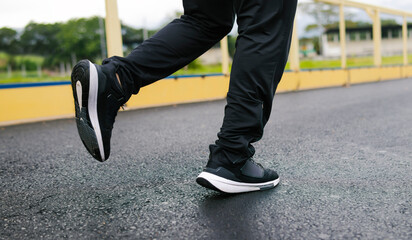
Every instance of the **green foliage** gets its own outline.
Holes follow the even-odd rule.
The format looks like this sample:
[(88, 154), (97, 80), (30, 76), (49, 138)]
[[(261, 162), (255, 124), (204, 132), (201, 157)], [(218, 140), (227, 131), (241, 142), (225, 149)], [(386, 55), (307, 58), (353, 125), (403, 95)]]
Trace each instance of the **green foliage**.
[(143, 34), (143, 29), (137, 29), (130, 27), (126, 25), (123, 25), (122, 28), (122, 36), (123, 44), (126, 48), (126, 52), (129, 52), (134, 49), (137, 45), (142, 43), (143, 42), (144, 32)]
[[(131, 51), (144, 41), (144, 29), (136, 29), (132, 27), (126, 25), (122, 25), (122, 35), (123, 45), (126, 54), (130, 53)], [(157, 31), (153, 30), (147, 30), (147, 34), (149, 38), (150, 37), (154, 35)]]
[(317, 54), (320, 54), (321, 49), (320, 48), (320, 42), (318, 37), (314, 37), (312, 40), (313, 44), (313, 46)]
[[(81, 58), (89, 58), (93, 60), (100, 54), (100, 38), (98, 17), (93, 17), (87, 19), (83, 18), (77, 19), (73, 19), (65, 23), (42, 24), (31, 22), (25, 27), (20, 37), (15, 30), (4, 28), (0, 29), (0, 50), (13, 55), (19, 54), (40, 55), (46, 59), (41, 63), (49, 67), (55, 66), (62, 62), (70, 62), (73, 56)], [(38, 62), (34, 61), (30, 58), (16, 61), (11, 57), (8, 61), (14, 68), (23, 63), (30, 69), (34, 67)]]
[(23, 77), (20, 71), (14, 71), (9, 79), (7, 72), (0, 72), (0, 84), (20, 83), (37, 82), (43, 82), (64, 81), (68, 81), (70, 77), (66, 76), (50, 76), (43, 73), (42, 76), (38, 76), (38, 72), (36, 71), (29, 71), (27, 72), (25, 77)]
[(181, 75), (200, 74), (221, 73), (222, 71), (221, 64), (215, 64), (213, 65), (201, 65), (196, 68), (183, 68), (174, 73), (173, 75)]
[(236, 43), (237, 37), (229, 35), (228, 36), (228, 46), (230, 58), (231, 57), (233, 58), (235, 53), (236, 47)]
[[(320, 60), (304, 59), (300, 61), (300, 65), (301, 69), (312, 69), (333, 68), (340, 68), (341, 64), (340, 59), (324, 60)], [(351, 57), (347, 58), (348, 67), (364, 67), (373, 66), (374, 62), (373, 57)], [(403, 62), (403, 56), (388, 56), (386, 57), (382, 57), (382, 65), (401, 65)], [(409, 55), (408, 58), (410, 63), (412, 63), (412, 55)], [(290, 69), (289, 62), (286, 67), (287, 70)]]
[[(305, 27), (305, 31), (308, 32), (316, 30), (322, 27), (322, 30), (337, 28), (339, 27), (339, 9), (337, 6), (323, 3), (319, 2), (307, 2), (301, 3), (299, 5), (303, 12), (309, 15), (315, 19), (316, 24), (310, 24)], [(372, 24), (368, 22), (360, 21), (354, 21), (354, 15), (350, 13), (346, 12), (345, 15), (345, 22), (346, 28), (367, 27), (372, 26)], [(400, 25), (393, 19), (382, 19), (381, 22), (382, 26), (393, 25)]]
[[(98, 22), (103, 20), (98, 17), (72, 19), (63, 23), (46, 24), (31, 22), (20, 32), (9, 28), (0, 28), (0, 83), (5, 81), (12, 82), (21, 82), (67, 80), (67, 76), (63, 77), (50, 77), (53, 75), (44, 73), (41, 78), (37, 75), (37, 67), (57, 69), (60, 63), (65, 63), (86, 58), (99, 62), (102, 58), (102, 51), (101, 34), (106, 35)], [(308, 5), (305, 11), (315, 17), (324, 29), (338, 26), (338, 19), (337, 8), (322, 4)], [(126, 25), (122, 25), (123, 44), (126, 55), (144, 41), (144, 29), (136, 29)], [(217, 73), (221, 72), (221, 64), (204, 66), (196, 59), (185, 68), (178, 71), (176, 75), (189, 74), (198, 74)], [(320, 61), (302, 60), (302, 68), (340, 67), (339, 60), (325, 61)], [(373, 64), (371, 58), (348, 58), (348, 66), (367, 66)], [(346, 24), (348, 28), (355, 27), (370, 26), (369, 23), (352, 21), (350, 16), (346, 16)], [(229, 55), (233, 58), (235, 51), (236, 37), (228, 36)], [(399, 64), (403, 61), (395, 56), (391, 58), (383, 58), (384, 64)], [(382, 20), (382, 25), (397, 25), (395, 20)], [(7, 74), (7, 65), (10, 65), (14, 71), (11, 78)], [(24, 64), (28, 76), (24, 79), (20, 70)], [(318, 39), (314, 37), (314, 46), (317, 51), (320, 49)], [(307, 27), (308, 31), (319, 28), (318, 23)], [(148, 37), (154, 35), (156, 31), (148, 30)]]
[(389, 26), (398, 25), (400, 24), (395, 21), (397, 20), (391, 19), (382, 19), (381, 21), (381, 25), (384, 26)]
[(17, 48), (17, 31), (14, 30), (6, 27), (2, 28), (0, 28), (0, 51), (4, 51), (8, 53), (13, 53), (17, 51), (16, 46)]
[(199, 59), (196, 59), (194, 60), (186, 66), (188, 67), (186, 68), (191, 69), (200, 69), (202, 66), (202, 64), (201, 64)]
[(318, 2), (306, 2), (304, 3), (300, 3), (299, 6), (302, 11), (307, 14), (313, 17), (315, 21), (317, 24), (310, 25), (309, 29), (307, 30), (312, 30), (318, 28), (318, 26), (323, 26), (321, 27), (326, 28), (326, 24), (327, 25), (331, 23), (338, 22), (339, 18), (339, 9), (337, 6)]
[(318, 29), (319, 26), (316, 24), (310, 24), (305, 27), (305, 31), (308, 32)]
[[(372, 25), (371, 23), (360, 21), (345, 20), (346, 29), (347, 28), (368, 27), (371, 27)], [(323, 27), (326, 29), (334, 29), (339, 28), (339, 21), (335, 21), (324, 25)], [(308, 32), (318, 29), (319, 26), (316, 24), (310, 24), (305, 27), (305, 31)]]
[(9, 65), (14, 69), (20, 69), (24, 64), (27, 71), (32, 71), (37, 70), (37, 66), (39, 66), (43, 65), (44, 59), (44, 57), (36, 55), (14, 55), (8, 54), (4, 52), (0, 52), (0, 70), (5, 70), (7, 69), (7, 65)]
[(61, 26), (59, 32), (55, 35), (59, 43), (58, 47), (59, 51), (53, 55), (54, 61), (51, 61), (50, 64), (55, 65), (61, 61), (66, 61), (71, 60), (72, 57), (81, 59), (86, 58), (93, 60), (102, 56), (99, 56), (101, 52), (100, 39), (100, 32), (99, 21), (98, 17), (74, 19), (70, 20), (66, 23)]
[[(8, 77), (7, 72), (3, 71), (0, 71), (0, 84), (5, 83), (35, 82), (47, 81), (67, 81), (69, 78), (69, 76), (52, 76), (48, 74), (43, 73), (42, 77), (39, 77), (37, 71), (27, 72), (27, 77), (22, 77), (20, 70), (14, 71), (11, 78)], [(319, 60), (303, 59), (300, 64), (302, 69), (310, 69), (333, 68), (340, 68), (340, 59), (328, 60)], [(202, 65), (195, 68), (185, 68), (178, 71), (172, 75), (202, 74), (217, 73), (221, 73), (221, 66), (219, 63), (214, 65)], [(352, 67), (373, 66), (373, 57), (358, 57), (356, 58), (348, 58), (348, 66)], [(383, 57), (383, 65), (387, 65), (402, 64), (402, 56), (394, 56), (390, 57)], [(409, 62), (412, 62), (412, 55), (409, 55)], [(0, 53), (0, 61), (3, 56), (4, 58), (4, 53)], [(287, 70), (290, 69), (289, 62), (286, 67)], [(19, 57), (16, 59), (20, 60)]]
[(35, 54), (48, 56), (53, 54), (59, 52), (58, 45), (59, 47), (59, 42), (57, 38), (57, 35), (61, 28), (62, 24), (58, 23), (52, 24), (41, 24), (30, 22), (25, 28), (19, 40), (19, 49), (18, 53), (23, 54)]
[[(45, 24), (32, 22), (28, 23), (20, 34), (15, 30), (8, 28), (0, 28), (0, 51), (9, 54), (7, 58), (3, 57), (0, 63), (0, 68), (5, 65), (10, 64), (16, 68), (20, 63), (13, 58), (13, 55), (20, 55), (24, 54), (33, 55), (39, 55), (44, 57), (43, 66), (51, 68), (58, 65), (62, 62), (71, 62), (80, 59), (87, 58), (95, 61), (102, 59), (102, 53), (101, 34), (104, 34), (104, 25), (102, 30), (99, 24), (99, 17), (72, 19), (64, 23)], [(127, 51), (130, 51), (143, 41), (143, 30), (123, 25), (122, 30), (124, 45)], [(32, 68), (35, 62), (25, 58), (24, 63)], [(148, 31), (149, 36), (153, 35), (156, 31)]]

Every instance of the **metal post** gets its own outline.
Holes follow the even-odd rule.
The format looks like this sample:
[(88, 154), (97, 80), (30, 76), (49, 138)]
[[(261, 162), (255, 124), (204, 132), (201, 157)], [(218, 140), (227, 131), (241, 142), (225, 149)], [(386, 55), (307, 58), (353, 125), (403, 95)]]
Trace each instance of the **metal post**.
[(70, 77), (71, 73), (72, 68), (70, 63), (68, 62), (66, 62), (66, 75), (69, 75)]
[(222, 59), (221, 57), (222, 63), (222, 72), (224, 75), (228, 75), (229, 73), (229, 58), (228, 41), (227, 36), (226, 36), (220, 41), (221, 53)]
[(22, 77), (26, 77), (27, 76), (26, 71), (26, 67), (24, 63), (22, 65)]
[(121, 30), (121, 26), (118, 14), (117, 0), (105, 0), (106, 4), (106, 31), (107, 47), (107, 51), (108, 57), (115, 56), (123, 56), (123, 50)]
[(346, 27), (344, 13), (344, 7), (343, 3), (341, 4), (340, 5), (340, 26), (339, 24), (340, 38), (341, 56), (341, 68), (346, 70), (347, 66), (346, 45)]
[(382, 63), (381, 48), (381, 36), (382, 38), (381, 31), (381, 30), (380, 10), (376, 9), (373, 15), (373, 31), (374, 51), (374, 65), (377, 67), (381, 67)]
[(65, 76), (66, 72), (65, 68), (65, 64), (62, 62), (60, 62), (60, 74), (61, 76)]
[[(322, 2), (330, 4), (339, 5), (343, 5), (348, 7), (363, 8), (371, 18), (373, 22), (373, 30), (374, 52), (374, 65), (378, 67), (382, 66), (381, 42), (382, 35), (380, 16), (381, 12), (398, 16), (404, 16), (404, 23), (406, 17), (412, 17), (412, 13), (407, 11), (399, 10), (392, 9), (368, 4), (360, 3), (355, 1), (341, 0), (314, 0), (317, 2)], [(404, 56), (404, 64), (405, 62), (405, 54)], [(405, 34), (405, 32), (402, 33)]]
[(300, 71), (299, 51), (299, 42), (297, 30), (297, 20), (295, 19), (293, 28), (291, 44), (290, 55), (289, 54), (290, 62), (290, 68), (291, 70), (296, 72)]
[(407, 42), (408, 38), (407, 25), (407, 19), (405, 15), (403, 18), (403, 25), (402, 29), (403, 33), (403, 63), (405, 66), (408, 65), (408, 49)]
[(75, 53), (73, 52), (72, 51), (71, 56), (72, 66), (75, 66), (77, 62), (77, 58)]
[(147, 40), (149, 38), (148, 33), (148, 31), (146, 25), (146, 18), (143, 18), (143, 40)]
[(38, 77), (42, 77), (42, 72), (40, 64), (37, 64), (37, 73)]
[(99, 17), (98, 19), (99, 21), (99, 29), (100, 41), (101, 55), (102, 59), (105, 59), (107, 57), (106, 50), (106, 43), (104, 35), (104, 26), (103, 19)]
[(10, 64), (7, 65), (8, 78), (11, 78), (12, 76), (12, 68)]

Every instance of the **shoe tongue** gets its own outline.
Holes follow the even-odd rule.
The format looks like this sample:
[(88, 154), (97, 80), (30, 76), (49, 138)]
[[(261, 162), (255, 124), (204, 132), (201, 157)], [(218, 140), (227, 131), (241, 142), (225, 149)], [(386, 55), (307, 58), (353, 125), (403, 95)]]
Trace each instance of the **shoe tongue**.
[(114, 90), (117, 96), (117, 94), (120, 96), (125, 96), (125, 92), (123, 89), (123, 88), (119, 82), (116, 75), (116, 69), (114, 66), (108, 65), (102, 65), (102, 70), (105, 74), (107, 76), (107, 80), (111, 82), (111, 84), (110, 84), (113, 90)]
[(113, 97), (117, 100), (117, 102), (120, 106), (126, 103), (128, 99), (126, 99), (125, 94), (121, 86), (116, 77), (113, 79), (114, 78), (110, 78), (111, 84), (112, 93)]
[(115, 74), (114, 73), (113, 85), (113, 89), (118, 93), (124, 95), (124, 91)]
[(240, 169), (242, 174), (249, 177), (260, 178), (261, 178), (264, 176), (265, 172), (263, 168), (264, 167), (262, 167), (251, 160), (247, 160), (242, 168)]

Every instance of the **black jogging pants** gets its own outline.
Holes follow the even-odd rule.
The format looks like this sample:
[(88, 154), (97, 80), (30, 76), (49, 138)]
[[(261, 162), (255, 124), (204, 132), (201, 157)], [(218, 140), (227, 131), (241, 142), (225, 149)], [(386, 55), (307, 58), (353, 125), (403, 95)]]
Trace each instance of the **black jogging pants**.
[(236, 15), (238, 26), (238, 36), (236, 44), (236, 51), (233, 61), (224, 119), (216, 142), (209, 147), (211, 152), (210, 159), (218, 161), (240, 163), (253, 156), (256, 151), (251, 144), (261, 139), (264, 127), (268, 120), (271, 112), (273, 98), (287, 61), (291, 39), (293, 23), (297, 5), (297, 0), (183, 0), (184, 14), (180, 19), (174, 20), (131, 52), (127, 57), (113, 57), (103, 61), (103, 65), (108, 64), (113, 65), (120, 77), (123, 86), (128, 95), (137, 94), (140, 88), (155, 82), (173, 73), (191, 62), (213, 46), (231, 31)]

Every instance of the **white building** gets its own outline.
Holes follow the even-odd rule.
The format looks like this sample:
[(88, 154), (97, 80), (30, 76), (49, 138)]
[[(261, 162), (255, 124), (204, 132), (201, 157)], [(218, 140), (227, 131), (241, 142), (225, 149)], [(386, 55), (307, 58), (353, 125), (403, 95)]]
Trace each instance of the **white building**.
[[(373, 55), (373, 48), (374, 48), (372, 36), (372, 26), (367, 27), (349, 28), (346, 29), (346, 51), (347, 56), (368, 56)], [(402, 30), (402, 26), (398, 25), (392, 25), (390, 26), (382, 26), (382, 55), (385, 56), (402, 55), (403, 49)], [(333, 29), (328, 29), (322, 36), (322, 54), (324, 57), (335, 58), (341, 55), (339, 30), (338, 27)], [(408, 51), (412, 53), (412, 25), (408, 25)]]

